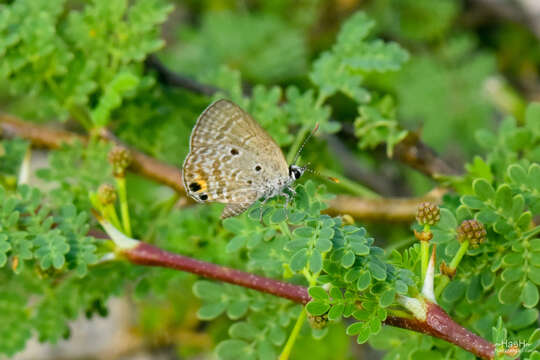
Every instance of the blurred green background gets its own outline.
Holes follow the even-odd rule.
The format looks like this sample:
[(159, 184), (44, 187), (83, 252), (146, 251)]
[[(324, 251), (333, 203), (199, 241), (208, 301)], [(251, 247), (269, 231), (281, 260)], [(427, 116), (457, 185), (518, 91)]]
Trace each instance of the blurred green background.
[[(272, 88), (295, 86), (303, 92), (313, 86), (309, 77), (313, 61), (332, 46), (343, 23), (358, 10), (364, 11), (376, 23), (370, 37), (396, 42), (410, 54), (400, 70), (387, 72), (372, 71), (364, 77), (362, 86), (372, 91), (374, 106), (390, 109), (388, 115), (406, 129), (421, 135), (422, 140), (458, 170), (483, 151), (474, 138), (477, 129), (494, 129), (506, 115), (513, 115), (520, 123), (527, 102), (540, 99), (539, 73), (540, 45), (534, 23), (540, 21), (524, 1), (454, 0), (274, 0), (268, 1), (180, 0), (159, 3), (174, 6), (156, 15), (165, 19), (161, 29), (162, 44), (142, 37), (141, 42), (149, 52), (162, 48), (154, 54), (170, 70), (203, 83), (226, 89), (239, 96), (252, 93), (274, 104), (284, 99), (286, 91)], [(214, 345), (227, 336), (229, 321), (223, 318), (210, 322), (197, 320), (198, 300), (191, 291), (195, 276), (162, 270), (141, 271), (130, 271), (135, 297), (116, 301), (110, 313), (122, 314), (119, 319), (110, 315), (102, 330), (89, 329), (83, 320), (72, 331), (86, 339), (100, 331), (117, 332), (89, 347), (72, 340), (55, 347), (30, 346), (20, 359), (75, 359), (90, 358), (117, 359), (211, 359)], [(144, 52), (131, 54), (136, 70), (142, 73), (138, 91), (125, 97), (121, 107), (113, 108), (109, 128), (122, 140), (168, 163), (180, 166), (188, 150), (189, 133), (199, 113), (209, 102), (208, 98), (185, 89), (167, 86), (154, 78), (155, 69), (143, 64)], [(343, 94), (335, 94), (326, 99), (332, 110), (331, 118), (342, 126), (334, 135), (350, 157), (344, 157), (341, 149), (321, 141), (310, 143), (305, 157), (387, 196), (410, 196), (426, 194), (435, 184), (432, 180), (388, 158), (384, 146), (369, 152), (359, 149), (355, 132), (358, 104)], [(234, 264), (234, 260), (224, 255), (227, 235), (212, 225), (220, 209), (211, 207), (165, 214), (150, 225), (156, 242), (169, 250), (216, 262)], [(18, 76), (17, 82), (4, 78), (0, 83), (0, 109), (29, 121), (59, 125), (78, 132), (84, 130), (84, 121), (74, 121), (75, 109), (51, 99), (56, 96), (31, 86), (35, 78)], [(295, 347), (291, 359), (375, 359), (383, 355), (344, 336), (344, 324), (331, 326), (328, 337), (318, 342), (303, 337)], [(150, 186), (146, 180), (133, 176), (128, 178), (135, 222), (140, 229), (149, 228), (148, 211), (157, 199), (165, 201), (172, 194), (166, 189)], [(84, 36), (82, 24), (93, 22), (96, 31), (113, 31), (121, 22), (101, 22), (97, 14), (70, 19), (73, 28), (56, 30), (76, 47)], [(261, 107), (255, 115), (273, 134), (281, 146), (290, 146), (300, 126), (283, 126)], [(368, 229), (387, 245), (410, 236), (407, 225), (391, 227), (371, 223)], [(47, 10), (66, 17), (70, 9), (78, 10), (88, 2), (74, 0), (56, 10), (52, 1)], [(104, 64), (96, 57), (94, 65), (82, 64), (75, 83)], [(9, 54), (0, 52), (0, 72), (8, 73)], [(90, 107), (97, 106), (98, 97), (83, 93)], [(76, 166), (61, 173), (49, 173), (49, 178), (65, 178)], [(9, 37), (0, 38), (0, 49), (9, 48)], [(86, 194), (82, 191), (70, 200), (84, 202)], [(113, 340), (126, 346), (101, 346)], [(38, 24), (40, 11), (30, 13)], [(78, 97), (66, 84), (65, 93)], [(7, 23), (0, 11), (0, 28)], [(95, 155), (104, 157), (105, 151), (97, 149)], [(348, 193), (347, 189), (336, 187), (331, 190)], [(16, 4), (15, 0), (0, 2), (6, 5)], [(114, 70), (114, 56), (107, 65)], [(87, 169), (89, 179), (98, 175)], [(58, 152), (58, 163), (66, 155)], [(37, 66), (34, 71), (47, 77)], [(42, 43), (41, 48), (58, 44)], [(98, 313), (104, 304), (96, 303)], [(104, 45), (96, 41), (96, 49)]]

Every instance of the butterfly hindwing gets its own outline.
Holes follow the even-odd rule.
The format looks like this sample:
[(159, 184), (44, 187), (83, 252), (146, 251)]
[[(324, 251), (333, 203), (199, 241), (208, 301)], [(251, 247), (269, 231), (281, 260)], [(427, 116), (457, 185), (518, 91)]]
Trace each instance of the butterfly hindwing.
[(190, 144), (190, 151), (184, 163), (183, 174), (184, 185), (188, 194), (198, 201), (215, 201), (235, 205), (225, 208), (223, 216), (233, 216), (242, 212), (261, 196), (268, 184), (274, 183), (276, 179), (288, 176), (288, 166), (280, 148), (266, 132), (245, 112), (232, 102), (225, 100), (219, 100), (210, 105), (200, 116), (192, 132)]

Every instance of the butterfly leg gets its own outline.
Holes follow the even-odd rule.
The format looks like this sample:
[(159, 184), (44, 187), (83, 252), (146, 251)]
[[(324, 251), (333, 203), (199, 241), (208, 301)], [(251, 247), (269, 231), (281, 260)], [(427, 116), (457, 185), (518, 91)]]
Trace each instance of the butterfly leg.
[(296, 193), (295, 189), (290, 186), (288, 186), (287, 189), (288, 190), (290, 191), (293, 197), (295, 197), (297, 193)]

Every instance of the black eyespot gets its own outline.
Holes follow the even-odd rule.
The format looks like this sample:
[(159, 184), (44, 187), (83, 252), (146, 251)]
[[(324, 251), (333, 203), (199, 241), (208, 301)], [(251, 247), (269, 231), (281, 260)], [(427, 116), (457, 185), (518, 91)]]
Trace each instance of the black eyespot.
[(238, 150), (233, 148), (234, 149), (231, 149), (230, 153), (233, 155), (237, 155), (239, 154)]
[(199, 198), (204, 201), (208, 199), (208, 195), (206, 194), (201, 194)]
[(199, 183), (195, 182), (189, 184), (189, 188), (192, 192), (196, 192), (200, 190), (201, 189), (201, 185)]
[(260, 165), (258, 165), (255, 167), (255, 171), (260, 171), (262, 169)]
[(251, 185), (252, 183), (251, 179), (250, 181), (249, 179), (247, 182), (248, 185)]

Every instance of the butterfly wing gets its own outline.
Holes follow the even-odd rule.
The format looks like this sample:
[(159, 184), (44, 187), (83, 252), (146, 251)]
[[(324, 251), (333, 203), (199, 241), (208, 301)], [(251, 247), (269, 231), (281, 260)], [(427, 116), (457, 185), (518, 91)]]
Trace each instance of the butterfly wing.
[(232, 216), (242, 212), (263, 195), (268, 184), (276, 183), (276, 179), (288, 177), (288, 165), (280, 148), (259, 124), (248, 114), (235, 104), (226, 100), (218, 100), (209, 106), (200, 116), (192, 132), (190, 143), (190, 151), (184, 163), (183, 170), (183, 181), (187, 193), (197, 201), (213, 201), (230, 204), (224, 211), (223, 215)]

